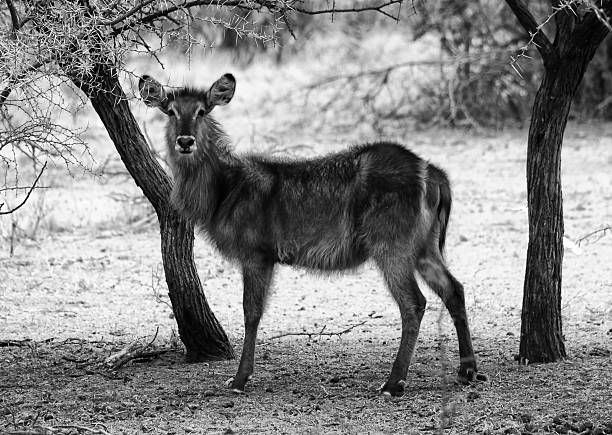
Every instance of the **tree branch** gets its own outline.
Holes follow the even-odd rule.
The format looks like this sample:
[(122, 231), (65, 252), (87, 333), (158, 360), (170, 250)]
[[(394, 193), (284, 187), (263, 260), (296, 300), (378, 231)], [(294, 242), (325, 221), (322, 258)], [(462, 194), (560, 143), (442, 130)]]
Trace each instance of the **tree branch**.
[[(140, 25), (150, 23), (154, 21), (165, 17), (179, 10), (184, 10), (199, 6), (214, 6), (235, 7), (244, 6), (241, 0), (197, 0), (185, 1), (184, 1), (162, 9), (129, 22), (122, 26), (114, 29), (111, 33), (112, 36), (116, 36), (127, 30)], [(125, 14), (127, 18), (137, 11), (134, 11), (131, 15)], [(254, 4), (250, 9), (256, 9)], [(118, 21), (114, 24), (117, 24), (122, 21)]]
[(19, 29), (21, 27), (21, 23), (16, 9), (14, 4), (12, 0), (5, 0), (9, 11), (12, 23), (12, 30), (11, 32), (13, 39), (16, 39), (17, 37), (16, 33)]
[(123, 21), (136, 13), (156, 0), (145, 0), (145, 1), (136, 5), (132, 8), (123, 14), (109, 22), (102, 21), (102, 24), (107, 25), (113, 26)]
[[(169, 6), (138, 18), (128, 22), (119, 27), (115, 27), (111, 33), (112, 36), (116, 36), (125, 31), (143, 24), (147, 24), (166, 17), (171, 14), (180, 10), (187, 10), (194, 7), (201, 6), (218, 6), (228, 8), (234, 7), (251, 10), (259, 10), (264, 7), (273, 12), (275, 11), (280, 12), (283, 16), (288, 12), (293, 11), (308, 15), (314, 15), (340, 13), (355, 13), (369, 11), (374, 11), (382, 14), (396, 21), (399, 21), (399, 16), (393, 16), (384, 9), (394, 5), (402, 5), (405, 0), (388, 0), (382, 3), (375, 5), (370, 5), (358, 6), (351, 8), (337, 8), (334, 6), (330, 8), (318, 10), (310, 10), (298, 7), (292, 7), (283, 2), (278, 2), (266, 0), (255, 1), (233, 0), (182, 0)], [(114, 26), (135, 14), (153, 1), (145, 0), (141, 6), (136, 6), (121, 16), (107, 23)]]
[(612, 15), (612, 1), (608, 0), (601, 3), (601, 8), (594, 4), (589, 3), (588, 11), (580, 22), (576, 26), (572, 35), (578, 43), (585, 46), (592, 45), (599, 45), (612, 29), (610, 18)]
[(402, 5), (405, 0), (389, 0), (385, 2), (377, 5), (365, 6), (358, 6), (350, 8), (336, 8), (335, 5), (330, 8), (313, 11), (298, 7), (294, 8), (295, 11), (303, 14), (310, 15), (345, 13), (355, 13), (369, 11), (374, 11), (382, 14), (396, 21), (399, 21), (399, 16), (394, 16), (384, 10), (393, 5)]
[[(0, 215), (7, 215), (13, 213), (23, 206), (27, 201), (29, 198), (31, 194), (35, 189), (36, 185), (43, 173), (47, 165), (47, 162), (45, 162), (41, 170), (35, 180), (33, 184), (28, 191), (28, 192), (25, 198), (19, 205), (12, 209), (4, 212), (0, 211)], [(0, 205), (0, 209), (4, 206), (4, 202)]]
[(0, 108), (3, 106), (6, 100), (12, 91), (12, 88), (14, 84), (23, 78), (29, 73), (37, 70), (44, 65), (48, 61), (42, 62), (43, 61), (38, 61), (19, 74), (12, 76), (7, 79), (7, 84), (5, 88), (0, 93)]
[(506, 2), (518, 20), (521, 25), (530, 36), (530, 37), (540, 54), (545, 64), (546, 65), (553, 61), (556, 56), (556, 51), (552, 43), (543, 31), (543, 25), (539, 25), (523, 0), (506, 0)]

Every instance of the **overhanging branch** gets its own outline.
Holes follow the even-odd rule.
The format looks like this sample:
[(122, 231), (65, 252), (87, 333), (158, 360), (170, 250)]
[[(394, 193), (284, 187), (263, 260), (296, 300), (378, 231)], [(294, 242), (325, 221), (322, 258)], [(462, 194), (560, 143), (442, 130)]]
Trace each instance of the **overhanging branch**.
[(325, 9), (313, 10), (294, 6), (292, 1), (276, 1), (264, 0), (256, 1), (234, 0), (185, 0), (173, 3), (168, 6), (140, 16), (130, 21), (124, 21), (142, 11), (143, 7), (149, 5), (153, 1), (147, 0), (140, 5), (133, 8), (119, 17), (109, 21), (108, 25), (115, 26), (124, 22), (121, 26), (113, 28), (111, 35), (116, 36), (126, 31), (144, 24), (148, 24), (167, 17), (171, 14), (180, 10), (188, 10), (195, 7), (206, 6), (216, 6), (228, 8), (232, 7), (249, 10), (260, 10), (265, 7), (272, 12), (280, 12), (282, 16), (292, 11), (307, 15), (314, 15), (344, 13), (356, 13), (370, 11), (378, 12), (396, 21), (399, 21), (399, 11), (397, 17), (385, 10), (394, 5), (401, 6), (405, 0), (389, 0), (375, 4), (369, 4), (347, 8), (338, 8), (334, 6)]
[(316, 10), (310, 10), (298, 7), (294, 8), (295, 11), (303, 14), (310, 15), (330, 14), (341, 13), (356, 13), (368, 11), (374, 11), (382, 14), (396, 21), (399, 21), (399, 11), (397, 16), (392, 15), (385, 10), (391, 6), (396, 5), (401, 6), (405, 0), (390, 0), (376, 5), (371, 5), (357, 6), (350, 8), (337, 8), (333, 5), (331, 8)]

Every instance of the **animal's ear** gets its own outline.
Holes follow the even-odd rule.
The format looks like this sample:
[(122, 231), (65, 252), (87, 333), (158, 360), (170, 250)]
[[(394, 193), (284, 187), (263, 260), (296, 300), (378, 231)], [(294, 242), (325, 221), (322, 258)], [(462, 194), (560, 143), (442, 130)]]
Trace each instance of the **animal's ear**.
[(229, 103), (234, 95), (236, 84), (236, 80), (232, 74), (227, 73), (217, 80), (206, 93), (206, 106), (210, 109), (217, 105), (225, 105)]
[(140, 78), (138, 86), (140, 94), (145, 104), (151, 107), (158, 107), (164, 112), (168, 102), (168, 99), (165, 91), (162, 85), (157, 81), (148, 75), (144, 75)]

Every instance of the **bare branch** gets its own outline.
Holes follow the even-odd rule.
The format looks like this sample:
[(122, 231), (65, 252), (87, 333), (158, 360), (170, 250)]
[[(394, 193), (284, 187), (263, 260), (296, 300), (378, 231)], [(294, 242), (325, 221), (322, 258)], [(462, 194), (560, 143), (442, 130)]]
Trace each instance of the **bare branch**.
[(377, 5), (372, 5), (358, 6), (350, 8), (336, 8), (335, 5), (330, 8), (317, 10), (310, 10), (298, 7), (294, 8), (295, 11), (303, 14), (312, 15), (344, 13), (356, 13), (368, 11), (374, 11), (382, 14), (396, 21), (399, 21), (399, 10), (396, 16), (392, 15), (385, 10), (391, 6), (396, 5), (401, 6), (405, 0), (389, 0), (385, 2)]
[(113, 26), (125, 20), (133, 15), (156, 0), (147, 0), (143, 2), (136, 5), (128, 11), (113, 20), (109, 22), (102, 21), (102, 24), (107, 25)]
[[(31, 194), (35, 189), (37, 184), (45, 169), (47, 165), (47, 162), (45, 162), (42, 168), (28, 192), (25, 198), (19, 205), (12, 209), (4, 212), (0, 211), (0, 216), (1, 215), (7, 215), (13, 213), (23, 206), (28, 200)], [(0, 210), (4, 206), (3, 202), (1, 205), (0, 203)]]
[(506, 0), (506, 2), (513, 12), (519, 22), (529, 35), (540, 54), (545, 64), (546, 65), (552, 62), (556, 56), (556, 51), (553, 45), (543, 30), (543, 24), (538, 24), (534, 17), (529, 10), (526, 4), (521, 0)]

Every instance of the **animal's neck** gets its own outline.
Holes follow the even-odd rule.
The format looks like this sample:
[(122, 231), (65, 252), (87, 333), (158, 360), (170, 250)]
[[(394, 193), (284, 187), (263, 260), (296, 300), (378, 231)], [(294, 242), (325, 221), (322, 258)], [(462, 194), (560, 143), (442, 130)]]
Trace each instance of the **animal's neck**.
[(208, 227), (222, 200), (222, 188), (225, 184), (225, 174), (229, 167), (237, 165), (239, 161), (230, 151), (226, 144), (226, 137), (218, 135), (213, 138), (207, 138), (206, 145), (199, 149), (194, 159), (186, 160), (178, 160), (174, 162), (173, 169), (175, 183), (172, 193), (172, 202), (180, 213), (194, 223)]
[(175, 184), (172, 193), (172, 202), (180, 213), (194, 223), (206, 225), (215, 213), (218, 202), (219, 190), (217, 186), (222, 180), (219, 179), (222, 175), (221, 171), (214, 171), (213, 166), (207, 163), (202, 163), (201, 166), (192, 166), (175, 170)]

